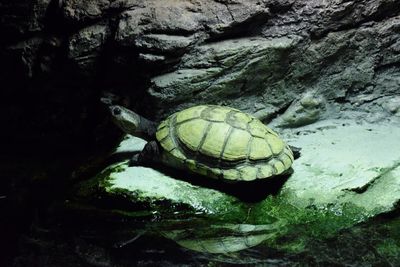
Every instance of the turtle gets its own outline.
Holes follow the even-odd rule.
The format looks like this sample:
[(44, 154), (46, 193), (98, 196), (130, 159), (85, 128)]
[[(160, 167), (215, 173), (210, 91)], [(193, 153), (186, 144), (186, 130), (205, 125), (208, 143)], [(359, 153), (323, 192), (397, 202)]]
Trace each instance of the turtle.
[(255, 117), (232, 107), (213, 105), (197, 105), (174, 113), (158, 124), (145, 118), (130, 110), (120, 105), (109, 105), (113, 122), (126, 133), (142, 138), (148, 141), (141, 152), (133, 156), (129, 165), (145, 165), (151, 163), (159, 163), (177, 169), (184, 170), (190, 173), (212, 178), (221, 179), (225, 181), (251, 181), (269, 178), (289, 173), (294, 159), (294, 155), (290, 147), (279, 137), (277, 133), (265, 125)]

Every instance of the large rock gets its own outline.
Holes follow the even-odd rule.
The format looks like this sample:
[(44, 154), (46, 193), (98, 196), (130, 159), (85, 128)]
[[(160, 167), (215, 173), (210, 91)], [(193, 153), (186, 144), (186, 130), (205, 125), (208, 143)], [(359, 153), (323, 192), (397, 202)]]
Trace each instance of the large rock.
[(14, 38), (19, 38), (33, 33), (37, 33), (41, 32), (44, 28), (46, 13), (49, 7), (51, 0), (37, 0), (33, 1), (21, 0), (0, 3), (0, 13), (1, 17), (0, 22), (0, 32), (8, 35), (4, 35), (0, 43), (7, 43), (14, 40)]
[[(190, 250), (214, 252), (230, 252), (224, 245), (240, 249), (261, 242), (277, 247), (301, 250), (306, 239), (315, 239), (381, 213), (395, 210), (398, 205), (398, 157), (393, 151), (397, 144), (393, 136), (397, 133), (387, 121), (399, 121), (400, 7), (397, 0), (321, 1), (298, 0), (190, 1), (91, 0), (37, 1), (17, 0), (0, 2), (0, 74), (3, 130), (0, 134), (7, 143), (8, 150), (19, 155), (20, 151), (38, 154), (67, 156), (66, 165), (75, 164), (77, 156), (89, 154), (101, 148), (107, 151), (107, 142), (113, 139), (113, 130), (107, 123), (105, 111), (98, 102), (102, 91), (112, 91), (122, 97), (124, 104), (153, 119), (162, 119), (176, 110), (199, 103), (227, 104), (249, 112), (277, 127), (291, 127), (283, 133), (295, 144), (303, 147), (303, 157), (295, 163), (295, 173), (285, 184), (281, 192), (255, 204), (243, 203), (222, 190), (189, 184), (154, 170), (117, 165), (120, 172), (112, 173), (113, 167), (91, 181), (77, 194), (90, 210), (114, 211), (124, 217), (143, 218), (144, 213), (153, 222), (165, 217), (197, 214), (206, 218), (204, 223), (186, 226), (180, 221), (162, 233)], [(194, 199), (155, 187), (163, 184), (193, 193)], [(133, 173), (139, 173), (141, 178), (149, 178), (155, 188), (148, 188), (142, 180), (126, 178)], [(395, 243), (382, 243), (388, 252), (381, 257), (396, 263), (390, 255)], [(315, 261), (315, 265), (334, 265), (336, 257), (325, 256), (326, 261)], [(326, 118), (349, 119), (344, 127), (337, 121), (317, 122)], [(294, 128), (311, 123), (318, 123), (298, 130), (299, 136)], [(215, 202), (200, 201), (206, 196)], [(228, 208), (222, 217), (220, 207)], [(368, 123), (355, 126), (354, 121)], [(367, 247), (361, 238), (360, 247)], [(211, 217), (222, 222), (210, 222)]]
[[(159, 120), (176, 110), (192, 104), (207, 103), (228, 104), (258, 115), (267, 121), (282, 114), (298, 96), (313, 92), (327, 100), (328, 108), (318, 113), (318, 118), (337, 117), (340, 109), (364, 110), (379, 114), (378, 119), (395, 113), (382, 106), (380, 97), (397, 95), (399, 51), (399, 7), (395, 1), (335, 1), (325, 2), (298, 0), (278, 1), (269, 0), (263, 1), (146, 1), (127, 0), (113, 1), (95, 1), (69, 0), (64, 1), (35, 1), (29, 4), (21, 1), (1, 5), (4, 15), (4, 33), (12, 31), (21, 33), (2, 43), (8, 44), (2, 51), (1, 69), (7, 70), (0, 76), (0, 80), (8, 83), (11, 87), (5, 98), (12, 98), (12, 89), (21, 85), (17, 77), (29, 75), (30, 79), (37, 81), (36, 87), (41, 88), (46, 79), (41, 80), (41, 69), (43, 64), (50, 77), (58, 77), (59, 82), (70, 84), (73, 89), (88, 85), (93, 95), (99, 94), (99, 90), (112, 90), (129, 98), (131, 105), (138, 109), (144, 109), (147, 115)], [(23, 54), (23, 67), (16, 67), (10, 80), (8, 59), (21, 44), (54, 37), (58, 38), (57, 65), (44, 63), (39, 58), (52, 58), (53, 50), (39, 49), (39, 43), (29, 44)]]
[[(177, 221), (165, 229), (162, 225), (154, 226), (165, 236), (174, 240), (179, 244), (191, 250), (213, 253), (224, 253), (237, 251), (266, 242), (272, 247), (296, 251), (302, 242), (313, 242), (310, 236), (332, 236), (342, 229), (367, 220), (380, 214), (398, 211), (400, 200), (400, 144), (397, 140), (400, 133), (398, 125), (391, 122), (384, 122), (379, 124), (357, 123), (351, 120), (328, 120), (292, 130), (283, 130), (282, 134), (290, 144), (301, 147), (301, 157), (293, 163), (294, 172), (277, 192), (271, 194), (271, 186), (278, 186), (271, 182), (260, 183), (253, 187), (239, 184), (240, 195), (233, 193), (234, 184), (199, 183), (204, 177), (187, 178), (185, 173), (179, 172), (165, 174), (165, 170), (157, 170), (147, 167), (128, 167), (126, 160), (112, 165), (95, 177), (77, 187), (76, 193), (72, 199), (72, 210), (83, 204), (95, 213), (97, 209), (114, 213), (130, 218), (154, 218)], [(133, 137), (128, 137), (121, 144), (115, 154), (139, 151), (143, 148), (144, 141)], [(207, 231), (200, 225), (193, 229), (181, 224), (180, 219), (189, 218), (196, 220), (198, 216), (211, 222), (211, 227), (207, 224)], [(305, 222), (313, 233), (304, 232), (305, 236), (299, 235), (298, 230)], [(296, 240), (287, 240), (282, 237), (288, 235), (297, 235)], [(252, 197), (262, 191), (268, 192), (257, 199)], [(252, 198), (244, 198), (245, 194), (251, 195)]]
[[(302, 148), (301, 152), (302, 156), (293, 163), (294, 172), (285, 183), (279, 197), (301, 209), (316, 208), (330, 208), (339, 210), (349, 204), (358, 207), (364, 211), (363, 215), (374, 216), (380, 213), (392, 211), (400, 200), (400, 157), (397, 152), (400, 148), (400, 143), (396, 141), (400, 133), (398, 126), (389, 123), (373, 124), (365, 123), (359, 124), (349, 120), (329, 120), (293, 130), (284, 130), (282, 133), (289, 143)], [(224, 191), (222, 186), (217, 190), (194, 185), (178, 179), (184, 175), (180, 174), (174, 178), (147, 167), (127, 167), (126, 162), (111, 167), (104, 172), (107, 175), (99, 175), (106, 180), (104, 191), (111, 195), (122, 190), (129, 192), (126, 196), (133, 201), (155, 203), (162, 200), (169, 201), (172, 205), (185, 206), (195, 211), (203, 211), (210, 214), (227, 212), (228, 210), (237, 208), (236, 200)], [(116, 153), (125, 153), (137, 151), (143, 148), (144, 142), (131, 136), (122, 142)]]
[[(152, 101), (160, 114), (164, 114), (168, 111), (163, 108), (173, 106), (173, 110), (178, 110), (199, 103), (217, 102), (238, 107), (244, 110), (254, 110), (257, 105), (262, 105), (266, 102), (283, 105), (292, 98), (296, 92), (287, 88), (280, 83), (289, 69), (287, 57), (293, 50), (298, 40), (284, 37), (270, 40), (260, 38), (231, 40), (204, 45), (198, 47), (183, 57), (177, 71), (154, 77), (149, 92)], [(259, 98), (253, 96), (260, 93)], [(248, 101), (243, 101), (244, 96)]]
[(283, 194), (287, 193), (294, 205), (305, 207), (324, 207), (333, 209), (350, 203), (362, 208), (371, 216), (384, 212), (388, 212), (397, 208), (400, 200), (400, 157), (398, 153), (400, 146), (397, 138), (400, 134), (398, 124), (386, 123), (375, 124), (363, 123), (356, 123), (351, 120), (334, 120), (322, 122), (287, 132), (287, 137), (290, 143), (296, 146), (302, 147), (302, 155), (293, 165), (295, 172), (285, 184), (282, 191)]
[(93, 75), (97, 74), (100, 68), (100, 64), (101, 54), (110, 34), (110, 30), (107, 23), (102, 24), (96, 24), (82, 29), (78, 32), (72, 35), (69, 40), (68, 45), (68, 56), (79, 70), (84, 72), (84, 74), (89, 75)]
[[(316, 92), (332, 103), (352, 103), (347, 108), (357, 109), (366, 108), (373, 106), (372, 102), (384, 95), (396, 95), (393, 89), (398, 87), (396, 73), (397, 68), (393, 62), (397, 57), (392, 29), (390, 35), (387, 31), (399, 23), (399, 17), (386, 21), (366, 24), (360, 28), (328, 33), (319, 39), (310, 42), (300, 34), (283, 37), (292, 40), (285, 51), (281, 51), (281, 58), (276, 61), (273, 60), (278, 50), (265, 51), (258, 59), (269, 64), (254, 64), (251, 68), (262, 74), (263, 79), (253, 79), (248, 83), (242, 83), (249, 78), (245, 71), (241, 72), (227, 64), (221, 64), (219, 60), (211, 60), (213, 55), (219, 53), (205, 49), (210, 46), (220, 48), (227, 56), (236, 53), (236, 57), (240, 57), (242, 51), (257, 40), (246, 39), (222, 41), (207, 45), (199, 46), (183, 56), (177, 70), (153, 78), (154, 85), (149, 88), (150, 99), (157, 107), (159, 102), (168, 107), (177, 108), (176, 103), (206, 102), (230, 104), (250, 112), (258, 112), (265, 109), (264, 113), (275, 114), (285, 109), (290, 102), (296, 99), (297, 94), (311, 91)], [(179, 88), (186, 87), (188, 93), (192, 92), (201, 76), (207, 78), (206, 83), (201, 88), (213, 87), (213, 77), (221, 78), (228, 77), (231, 82), (232, 90), (226, 89), (228, 96), (220, 95), (218, 90), (208, 94), (192, 95), (185, 96)], [(272, 45), (281, 42), (280, 38), (272, 39), (258, 39), (259, 47)], [(241, 59), (241, 64), (254, 61), (254, 52), (248, 52), (246, 58)], [(229, 43), (238, 42), (243, 50), (231, 51)], [(196, 58), (196, 64), (187, 64), (192, 58)], [(374, 112), (382, 112), (382, 110), (374, 108)], [(165, 105), (171, 101), (167, 99), (174, 99), (170, 105)], [(376, 36), (380, 36), (379, 41), (375, 42)], [(255, 102), (254, 107), (250, 104)]]

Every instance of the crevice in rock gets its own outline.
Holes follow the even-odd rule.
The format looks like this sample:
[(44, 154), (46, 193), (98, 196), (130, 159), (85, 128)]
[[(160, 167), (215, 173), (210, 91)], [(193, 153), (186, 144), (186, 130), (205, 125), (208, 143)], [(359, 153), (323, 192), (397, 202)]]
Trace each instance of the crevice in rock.
[(268, 1), (266, 4), (266, 6), (270, 11), (271, 14), (283, 14), (292, 11), (296, 1), (294, 0), (285, 1), (277, 0), (271, 0), (273, 1)]
[(274, 112), (271, 113), (269, 117), (268, 115), (268, 121), (265, 121), (263, 120), (264, 123), (269, 123), (277, 118), (281, 115), (285, 113), (289, 108), (295, 100), (296, 99), (291, 99), (293, 100), (289, 101), (280, 107)]
[(143, 35), (150, 34), (154, 34), (177, 36), (185, 37), (189, 37), (196, 33), (198, 31), (191, 31), (183, 29), (175, 28), (177, 29), (152, 29), (144, 31), (143, 30)]
[(268, 13), (261, 13), (253, 16), (242, 22), (238, 22), (234, 21), (230, 27), (225, 30), (221, 33), (213, 33), (209, 27), (205, 26), (206, 31), (209, 36), (203, 43), (209, 43), (222, 41), (232, 39), (251, 37), (256, 36), (258, 26), (262, 25), (262, 23), (266, 22), (271, 15)]
[(392, 171), (400, 167), (400, 161), (396, 161), (392, 166), (385, 168), (381, 168), (380, 170), (380, 174), (376, 176), (367, 183), (359, 187), (351, 188), (346, 188), (342, 190), (344, 191), (349, 191), (361, 194), (365, 192), (379, 181), (379, 179), (385, 176), (391, 172)]
[(377, 73), (384, 72), (389, 69), (395, 68), (396, 69), (400, 69), (400, 62), (390, 62), (392, 63), (382, 64), (377, 64), (374, 70), (376, 74)]
[[(72, 19), (64, 15), (66, 14), (59, 14), (63, 21), (62, 25), (63, 24), (75, 31), (88, 27), (95, 25), (102, 21), (114, 19), (119, 19), (121, 15), (124, 11), (131, 10), (135, 8), (139, 8), (142, 6), (135, 4), (129, 5), (123, 6), (125, 5), (114, 6), (111, 4), (107, 8), (103, 8), (98, 16), (94, 17), (87, 16), (81, 19)], [(65, 3), (61, 6), (63, 10), (65, 7)], [(53, 1), (58, 2), (58, 0)], [(62, 12), (62, 10), (59, 11)]]
[(234, 23), (236, 21), (234, 16), (230, 8), (229, 9), (229, 5), (225, 2), (220, 2), (222, 3), (223, 3), (223, 4), (226, 8), (228, 12), (229, 13), (232, 20)]
[(398, 16), (400, 11), (400, 5), (396, 4), (391, 5), (393, 6), (389, 5), (385, 10), (389, 12), (382, 11), (378, 13), (357, 22), (353, 23), (346, 24), (340, 25), (338, 27), (324, 30), (317, 32), (319, 31), (314, 31), (310, 33), (310, 36), (311, 40), (319, 40), (325, 38), (328, 34), (336, 32), (340, 32), (345, 31), (354, 30), (363, 26), (371, 26), (368, 24), (373, 23), (378, 23), (391, 18)]

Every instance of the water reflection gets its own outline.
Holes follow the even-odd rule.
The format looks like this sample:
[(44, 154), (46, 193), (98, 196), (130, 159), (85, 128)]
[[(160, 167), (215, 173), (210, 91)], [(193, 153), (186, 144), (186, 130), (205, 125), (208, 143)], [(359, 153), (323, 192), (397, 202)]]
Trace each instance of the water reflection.
[(194, 251), (219, 254), (220, 253), (228, 253), (235, 252), (256, 246), (268, 239), (275, 237), (278, 230), (278, 224), (264, 225), (240, 224), (222, 224), (220, 225), (210, 225), (209, 227), (199, 228), (192, 228), (178, 229), (162, 232), (163, 236), (175, 241), (178, 244), (183, 247)]
[[(148, 220), (120, 221), (96, 218), (92, 220), (68, 216), (55, 217), (50, 221), (46, 219), (39, 220), (29, 233), (20, 240), (20, 248), (30, 248), (22, 251), (12, 266), (18, 267), (29, 266), (104, 266), (108, 267), (149, 266), (224, 266), (232, 264), (275, 266), (397, 266), (400, 259), (400, 218), (397, 213), (387, 217), (381, 217), (340, 231), (331, 236), (311, 236), (305, 227), (312, 228), (316, 226), (309, 223), (292, 226), (281, 220), (259, 223), (247, 221), (242, 222), (212, 220), (208, 218), (189, 218)], [(293, 246), (292, 240), (302, 240), (301, 246)]]

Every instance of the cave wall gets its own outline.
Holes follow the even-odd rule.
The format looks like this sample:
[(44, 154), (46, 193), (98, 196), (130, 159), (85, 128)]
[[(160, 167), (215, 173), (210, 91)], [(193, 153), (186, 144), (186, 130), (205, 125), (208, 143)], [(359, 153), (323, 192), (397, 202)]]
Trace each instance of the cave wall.
[(98, 99), (106, 92), (112, 92), (120, 97), (122, 103), (153, 119), (160, 119), (174, 111), (199, 103), (210, 103), (230, 105), (255, 114), (267, 121), (282, 117), (281, 126), (295, 126), (300, 122), (292, 119), (292, 114), (312, 108), (313, 116), (307, 122), (330, 116), (340, 117), (343, 110), (370, 112), (372, 120), (400, 114), (400, 3), (396, 0), (346, 0), (324, 1), (294, 0), (213, 0), (162, 1), (114, 0), (18, 0), (0, 3), (1, 25), (0, 79), (2, 111), (0, 117), (6, 127), (2, 132), (3, 139), (56, 146), (71, 148), (85, 144), (89, 147), (101, 144), (102, 139), (98, 132), (108, 131), (109, 125), (105, 120), (107, 113)]

